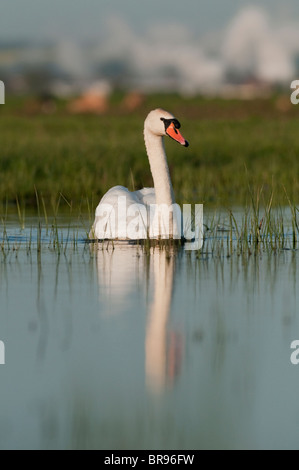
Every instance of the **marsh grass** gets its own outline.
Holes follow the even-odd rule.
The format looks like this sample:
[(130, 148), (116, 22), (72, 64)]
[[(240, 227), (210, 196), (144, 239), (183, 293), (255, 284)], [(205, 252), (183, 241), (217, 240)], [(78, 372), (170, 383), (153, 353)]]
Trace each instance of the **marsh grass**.
[(299, 199), (299, 137), (298, 130), (299, 120), (298, 109), (294, 106), (284, 113), (277, 109), (275, 98), (250, 102), (211, 100), (196, 98), (187, 100), (171, 95), (154, 95), (146, 97), (143, 107), (133, 113), (126, 114), (114, 105), (106, 116), (71, 116), (62, 105), (55, 115), (26, 114), (24, 102), (10, 104), (10, 99), (0, 110), (1, 139), (0, 154), (0, 201), (5, 205), (7, 200), (17, 206), (20, 219), (24, 218), (24, 207), (36, 207), (36, 189), (40, 196), (40, 210), (52, 208), (57, 194), (63, 194), (68, 202), (74, 204), (81, 201), (83, 212), (88, 212), (87, 201), (97, 204), (101, 197), (110, 187), (119, 184), (127, 187), (131, 190), (152, 186), (152, 179), (143, 141), (143, 122), (148, 110), (159, 106), (171, 110), (181, 121), (183, 134), (190, 142), (190, 147), (186, 150), (167, 138), (166, 146), (173, 185), (178, 203), (203, 203), (209, 207), (248, 205), (248, 185), (254, 188), (262, 187), (267, 199), (273, 193), (273, 206), (282, 205), (285, 196), (284, 187), (288, 190), (289, 199), (298, 205)]
[[(299, 240), (298, 207), (292, 203), (285, 188), (285, 205), (273, 207), (274, 193), (267, 199), (263, 187), (255, 189), (248, 185), (248, 199), (250, 203), (244, 207), (234, 208), (215, 208), (209, 211), (204, 211), (204, 220), (203, 247), (194, 255), (199, 259), (215, 257), (229, 257), (234, 255), (241, 256), (245, 259), (253, 255), (261, 255), (266, 252), (274, 254), (286, 250), (297, 250), (299, 246)], [(5, 209), (1, 216), (0, 251), (3, 260), (7, 260), (9, 256), (17, 258), (20, 252), (25, 252), (28, 256), (37, 255), (37, 259), (41, 264), (43, 253), (50, 252), (58, 256), (87, 251), (91, 257), (99, 250), (113, 250), (118, 241), (93, 241), (88, 238), (93, 219), (93, 201), (85, 201), (76, 205), (70, 201), (60, 192), (52, 201), (52, 205), (49, 209), (44, 201), (43, 197), (35, 188), (36, 204), (36, 209), (34, 210), (18, 203), (14, 212), (6, 203)], [(129, 241), (146, 254), (150, 254), (153, 249), (164, 250), (170, 258), (174, 252), (184, 250), (184, 244), (182, 240), (169, 240), (165, 239), (157, 240), (148, 239), (141, 241)], [(82, 207), (89, 208), (88, 212), (82, 212)]]
[(236, 216), (231, 209), (227, 209), (227, 214), (221, 212), (218, 216), (214, 215), (211, 219), (207, 221), (209, 227), (204, 236), (204, 242), (202, 250), (206, 257), (211, 256), (229, 256), (236, 255), (248, 256), (262, 254), (266, 252), (274, 254), (286, 250), (296, 250), (299, 248), (298, 237), (299, 233), (297, 219), (298, 208), (290, 207), (277, 208), (272, 210), (270, 204), (269, 206), (256, 208), (256, 206), (248, 207), (241, 211), (239, 209)]
[[(212, 214), (206, 218), (203, 246), (195, 255), (198, 259), (207, 258), (238, 256), (247, 257), (270, 253), (274, 254), (286, 250), (297, 250), (299, 246), (298, 238), (299, 234), (297, 219), (298, 209), (293, 213), (290, 208), (278, 209), (270, 214), (265, 207), (261, 212), (261, 218), (258, 224), (254, 211), (249, 209), (242, 214), (235, 214), (229, 209), (225, 212)], [(2, 223), (0, 242), (0, 251), (2, 259), (7, 259), (8, 256), (17, 258), (20, 252), (24, 253), (28, 256), (36, 255), (40, 263), (44, 252), (51, 252), (59, 257), (62, 255), (67, 256), (73, 253), (88, 252), (92, 257), (99, 250), (108, 250), (113, 251), (118, 242), (112, 241), (89, 241), (86, 232), (80, 224), (71, 223), (60, 225), (59, 218), (50, 219), (50, 226), (36, 217), (34, 225), (30, 220), (30, 226), (26, 228), (26, 219), (24, 229), (20, 227), (18, 232)], [(184, 250), (184, 243), (179, 240), (144, 240), (132, 244), (144, 253), (150, 254), (152, 249), (163, 250), (170, 256), (174, 252)]]
[[(67, 256), (78, 251), (83, 247), (83, 251), (86, 251), (86, 243), (88, 232), (88, 223), (86, 213), (83, 217), (79, 205), (74, 212), (72, 204), (69, 203), (63, 194), (59, 193), (56, 198), (52, 200), (53, 203), (51, 208), (47, 208), (42, 196), (36, 189), (36, 208), (29, 207), (27, 211), (25, 206), (17, 205), (15, 210), (7, 205), (5, 211), (1, 214), (0, 235), (0, 252), (2, 256), (2, 260), (6, 260), (19, 257), (19, 254), (26, 254), (28, 258), (36, 255), (38, 262), (41, 263), (43, 254), (51, 252), (59, 257), (63, 255)], [(68, 212), (65, 207), (66, 203), (68, 207)], [(62, 210), (59, 209), (62, 203)]]

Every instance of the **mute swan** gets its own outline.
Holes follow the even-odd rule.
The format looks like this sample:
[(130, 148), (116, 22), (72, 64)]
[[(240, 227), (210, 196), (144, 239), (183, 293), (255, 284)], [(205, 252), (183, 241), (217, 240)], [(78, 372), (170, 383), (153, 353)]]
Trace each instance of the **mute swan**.
[(181, 213), (178, 205), (176, 205), (164, 146), (163, 137), (167, 135), (185, 147), (189, 145), (179, 131), (180, 123), (172, 114), (159, 108), (150, 112), (144, 122), (144, 139), (155, 188), (144, 188), (140, 190), (131, 192), (123, 186), (116, 186), (110, 189), (102, 198), (96, 209), (95, 220), (89, 235), (91, 239), (116, 239), (121, 240), (155, 238), (181, 238), (182, 234), (181, 223)]

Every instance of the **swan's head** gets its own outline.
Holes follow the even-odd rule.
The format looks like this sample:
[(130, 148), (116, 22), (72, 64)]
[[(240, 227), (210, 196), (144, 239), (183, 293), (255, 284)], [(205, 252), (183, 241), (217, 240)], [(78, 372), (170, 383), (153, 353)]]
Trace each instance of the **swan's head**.
[(150, 112), (147, 117), (145, 121), (144, 128), (148, 131), (155, 135), (162, 136), (167, 135), (182, 145), (188, 148), (189, 144), (185, 139), (179, 131), (180, 125), (179, 121), (170, 113), (162, 109), (158, 108)]

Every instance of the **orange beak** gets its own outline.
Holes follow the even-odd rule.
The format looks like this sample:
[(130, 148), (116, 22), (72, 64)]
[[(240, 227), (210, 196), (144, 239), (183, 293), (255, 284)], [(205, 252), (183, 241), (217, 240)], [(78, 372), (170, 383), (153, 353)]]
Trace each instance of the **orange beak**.
[(186, 141), (179, 131), (175, 126), (173, 122), (172, 121), (168, 127), (167, 126), (166, 133), (167, 135), (182, 145), (186, 147), (190, 146), (189, 145), (188, 141)]

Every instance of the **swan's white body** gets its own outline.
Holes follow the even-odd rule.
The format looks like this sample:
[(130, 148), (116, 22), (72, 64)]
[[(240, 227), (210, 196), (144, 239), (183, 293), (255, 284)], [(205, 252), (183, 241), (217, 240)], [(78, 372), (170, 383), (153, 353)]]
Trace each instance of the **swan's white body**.
[(110, 189), (102, 198), (96, 210), (94, 223), (90, 233), (90, 239), (123, 239), (170, 238), (181, 238), (182, 234), (181, 221), (181, 213), (179, 207), (176, 205), (165, 152), (163, 137), (168, 135), (183, 145), (188, 147), (188, 144), (178, 131), (180, 125), (173, 115), (161, 109), (157, 109), (150, 112), (145, 121), (144, 128), (144, 139), (155, 188), (145, 188), (132, 192), (122, 186), (116, 186)]

